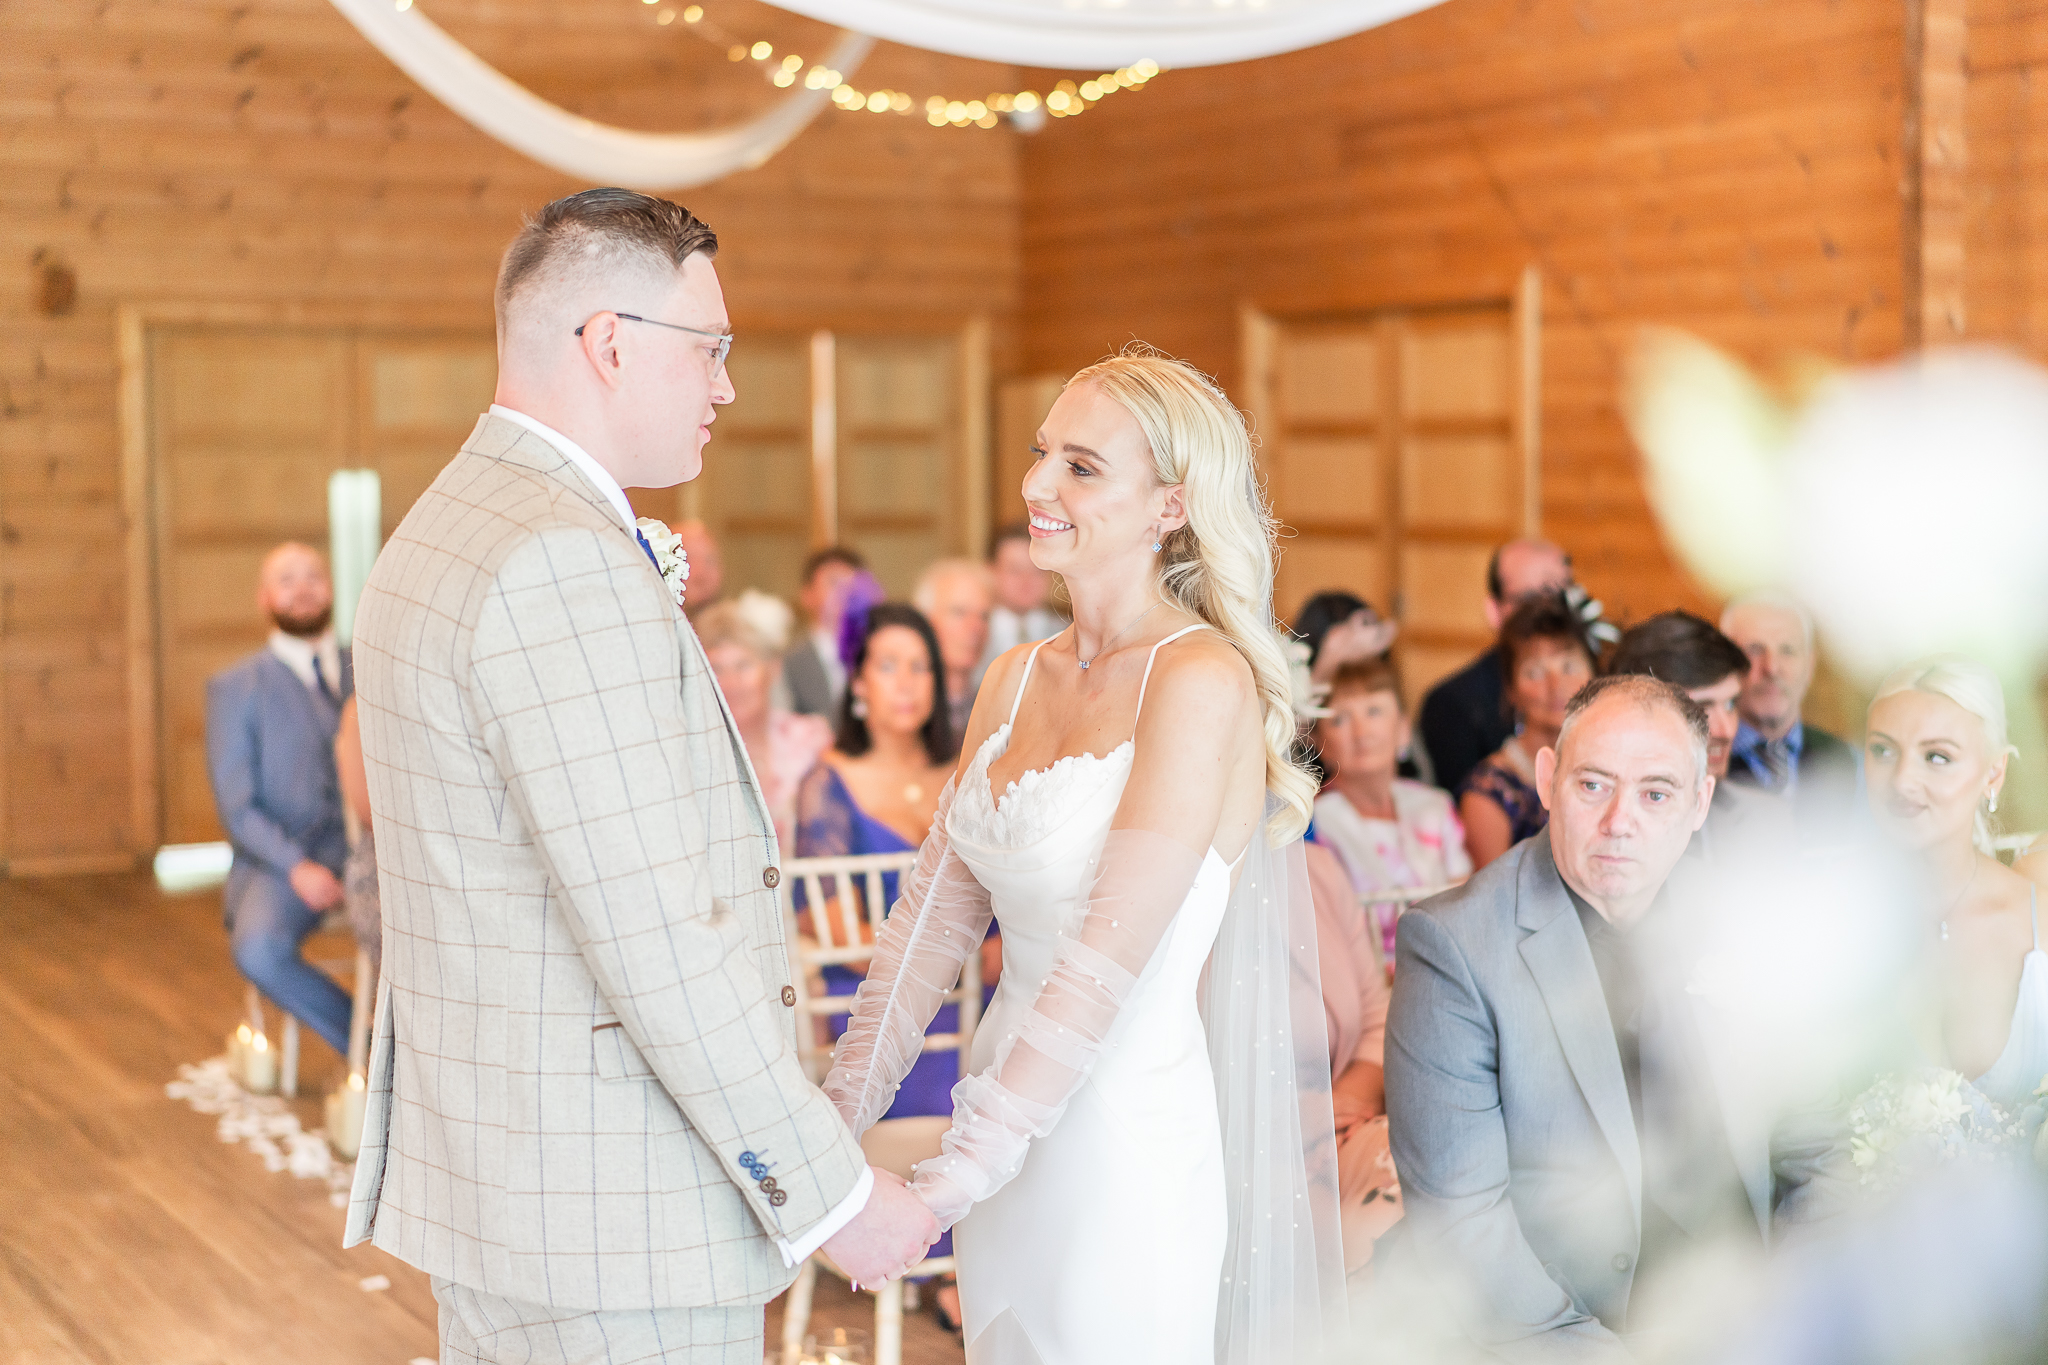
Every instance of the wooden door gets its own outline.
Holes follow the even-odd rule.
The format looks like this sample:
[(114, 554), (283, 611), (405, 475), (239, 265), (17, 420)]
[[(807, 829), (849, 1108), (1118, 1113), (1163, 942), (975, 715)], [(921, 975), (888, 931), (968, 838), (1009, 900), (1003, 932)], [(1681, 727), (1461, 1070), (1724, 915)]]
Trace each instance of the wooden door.
[(495, 384), (495, 351), (489, 337), (394, 334), (330, 328), (152, 327), (147, 341), (147, 393), (159, 702), (158, 753), (163, 843), (207, 842), (221, 838), (205, 762), (205, 679), (261, 646), (270, 629), (254, 603), (257, 571), (264, 554), (285, 539), (327, 546), (327, 477), (342, 467), (378, 470), (386, 534), (469, 435)]
[(960, 343), (956, 336), (839, 336), (837, 346), (837, 450), (838, 524), (840, 540), (860, 552), (892, 597), (907, 598), (924, 567), (936, 558), (962, 553), (963, 469), (962, 412), (958, 399)]
[(683, 486), (684, 515), (702, 517), (721, 547), (728, 598), (749, 587), (793, 599), (802, 561), (812, 546), (811, 392), (809, 346), (803, 335), (749, 335), (735, 347), (727, 362), (734, 388), (734, 401), (718, 412), (699, 478)]
[(1260, 430), (1262, 463), (1284, 536), (1276, 578), (1276, 610), (1290, 620), (1316, 591), (1352, 591), (1402, 623), (1396, 658), (1412, 701), (1491, 640), (1485, 614), (1485, 566), (1498, 543), (1536, 530), (1533, 319), (1518, 300), (1479, 305), (1382, 311), (1335, 318), (1275, 319), (1251, 311), (1245, 316), (1246, 398)]

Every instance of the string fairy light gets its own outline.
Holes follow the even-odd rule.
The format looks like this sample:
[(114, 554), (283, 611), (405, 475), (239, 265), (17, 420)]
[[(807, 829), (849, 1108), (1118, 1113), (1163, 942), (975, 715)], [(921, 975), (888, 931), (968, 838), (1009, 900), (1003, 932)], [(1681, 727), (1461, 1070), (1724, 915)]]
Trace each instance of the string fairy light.
[(1048, 115), (1055, 118), (1075, 117), (1118, 91), (1141, 89), (1164, 69), (1149, 59), (1079, 82), (1065, 78), (1043, 95), (1034, 90), (993, 93), (982, 99), (958, 100), (935, 94), (920, 102), (908, 92), (887, 88), (864, 92), (847, 81), (841, 72), (791, 52), (778, 56), (772, 43), (764, 40), (744, 43), (717, 27), (700, 4), (690, 4), (679, 12), (657, 0), (639, 0), (645, 6), (661, 6), (655, 17), (660, 26), (671, 26), (679, 16), (687, 30), (711, 46), (722, 48), (730, 63), (755, 62), (771, 85), (787, 89), (801, 81), (807, 90), (830, 89), (832, 103), (842, 111), (923, 116), (930, 126), (996, 128), (1006, 114), (1026, 124)]

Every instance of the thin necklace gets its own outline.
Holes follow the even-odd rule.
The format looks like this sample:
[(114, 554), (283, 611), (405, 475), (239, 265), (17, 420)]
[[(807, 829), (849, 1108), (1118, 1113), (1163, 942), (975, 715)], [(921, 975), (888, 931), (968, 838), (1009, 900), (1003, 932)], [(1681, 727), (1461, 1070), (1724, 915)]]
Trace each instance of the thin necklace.
[[(1103, 653), (1120, 638), (1126, 634), (1150, 614), (1161, 603), (1156, 602), (1103, 644), (1090, 659), (1079, 660), (1079, 668), (1085, 671), (1090, 668), (1093, 661), (1100, 658)], [(1078, 654), (1078, 622), (1075, 626)]]
[(1949, 941), (1948, 919), (1956, 910), (1973, 885), (1982, 861), (1981, 857), (1974, 857), (1972, 871), (1964, 886), (1944, 913), (1939, 923), (1940, 941), (1945, 942)]

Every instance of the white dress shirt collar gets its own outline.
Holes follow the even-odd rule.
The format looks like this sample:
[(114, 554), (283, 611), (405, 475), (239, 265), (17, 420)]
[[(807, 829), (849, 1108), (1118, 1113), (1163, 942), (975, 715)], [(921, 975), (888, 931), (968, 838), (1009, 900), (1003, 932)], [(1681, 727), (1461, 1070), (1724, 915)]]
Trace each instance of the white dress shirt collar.
[(338, 642), (332, 629), (311, 641), (288, 634), (280, 629), (273, 629), (267, 641), (268, 650), (283, 663), (309, 691), (319, 691), (312, 661), (317, 657), (328, 688), (337, 701), (341, 695), (341, 677)]
[(494, 403), (488, 408), (491, 414), (516, 423), (535, 433), (568, 458), (593, 485), (603, 493), (618, 513), (627, 529), (637, 531), (637, 521), (630, 503), (618, 482), (583, 448), (559, 432), (531, 417), (508, 407)]

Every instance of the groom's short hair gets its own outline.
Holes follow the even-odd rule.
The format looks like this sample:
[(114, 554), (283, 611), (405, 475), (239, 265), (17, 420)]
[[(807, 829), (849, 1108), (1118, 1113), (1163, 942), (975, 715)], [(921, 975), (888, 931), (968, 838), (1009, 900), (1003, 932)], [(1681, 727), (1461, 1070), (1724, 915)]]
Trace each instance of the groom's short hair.
[(576, 258), (591, 265), (635, 264), (679, 270), (692, 254), (716, 257), (716, 233), (684, 207), (663, 199), (622, 188), (597, 188), (557, 199), (526, 221), (504, 254), (494, 295), (500, 329), (505, 325), (508, 308), (524, 284)]

